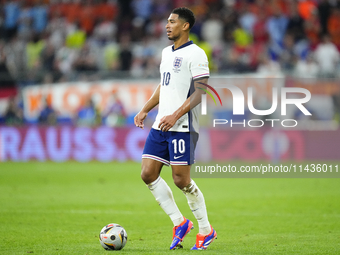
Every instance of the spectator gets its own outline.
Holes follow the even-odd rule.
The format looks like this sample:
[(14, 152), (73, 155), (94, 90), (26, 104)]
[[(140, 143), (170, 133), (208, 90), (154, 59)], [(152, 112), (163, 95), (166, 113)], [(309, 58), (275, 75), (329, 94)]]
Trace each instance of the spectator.
[(33, 26), (33, 30), (34, 32), (39, 34), (43, 32), (45, 29), (47, 25), (48, 19), (48, 8), (43, 2), (43, 0), (38, 0), (38, 1), (32, 9)]
[(116, 1), (103, 0), (99, 0), (99, 4), (97, 4), (96, 9), (96, 19), (101, 18), (106, 21), (116, 21), (118, 12), (118, 7), (116, 3)]
[(145, 63), (144, 73), (143, 77), (146, 78), (158, 78), (159, 76), (159, 69), (158, 71), (156, 67), (160, 64), (156, 62), (155, 58), (148, 58)]
[(101, 18), (98, 20), (98, 24), (95, 26), (93, 34), (93, 38), (101, 45), (105, 45), (114, 39), (114, 37), (116, 34), (117, 28), (115, 23), (109, 20), (108, 20)]
[(223, 27), (223, 29), (222, 33), (223, 33), (222, 37), (224, 42), (229, 43), (233, 42), (233, 39), (232, 34), (235, 29), (235, 24), (238, 24), (238, 14), (237, 12), (231, 4), (230, 8), (226, 9), (224, 14), (222, 17)]
[(254, 43), (249, 47), (247, 51), (249, 60), (248, 62), (250, 67), (251, 72), (252, 71), (256, 70), (262, 55), (266, 54), (268, 51), (266, 44), (258, 43)]
[(46, 97), (44, 106), (40, 113), (38, 120), (39, 124), (46, 125), (56, 125), (57, 123), (57, 114), (55, 110), (53, 109), (50, 98), (47, 98)]
[(79, 22), (79, 20), (81, 9), (80, 1), (76, 0), (71, 0), (71, 1), (63, 6), (63, 16), (64, 14), (66, 18), (68, 23), (74, 23)]
[(81, 30), (85, 32), (87, 36), (91, 35), (93, 31), (94, 25), (94, 23), (96, 19), (96, 8), (93, 4), (91, 0), (84, 0), (79, 11), (79, 22)]
[(45, 47), (45, 42), (43, 39), (42, 40), (38, 34), (33, 34), (35, 35), (31, 35), (31, 38), (29, 42), (27, 43), (26, 48), (27, 61), (26, 64), (29, 71), (34, 69), (41, 65), (41, 61), (40, 57), (42, 52)]
[(143, 61), (141, 57), (135, 56), (131, 67), (130, 73), (132, 77), (137, 78), (143, 77), (144, 73)]
[(306, 36), (308, 39), (312, 49), (316, 49), (315, 48), (319, 42), (320, 35), (322, 31), (322, 30), (318, 14), (316, 10), (314, 10), (311, 14), (308, 19), (305, 20), (305, 22), (304, 27)]
[(243, 50), (249, 46), (252, 42), (252, 38), (250, 34), (244, 29), (240, 26), (238, 25), (234, 31), (233, 34), (233, 36), (236, 48), (242, 50)]
[(268, 75), (272, 75), (276, 74), (281, 73), (281, 68), (279, 63), (270, 59), (269, 57), (264, 55), (264, 56), (261, 58), (260, 63), (257, 69), (257, 73), (262, 74)]
[(207, 42), (212, 46), (213, 50), (217, 47), (219, 47), (222, 42), (223, 34), (223, 24), (220, 18), (218, 13), (212, 13), (208, 14), (208, 19), (203, 23), (201, 33), (202, 39)]
[(16, 83), (8, 69), (7, 56), (7, 54), (5, 48), (5, 44), (0, 42), (0, 93), (0, 97), (4, 97), (15, 96), (17, 93)]
[(61, 78), (61, 74), (57, 67), (56, 60), (56, 56), (55, 49), (52, 43), (48, 42), (45, 46), (41, 53), (41, 60), (44, 76), (48, 76), (47, 80), (51, 79), (51, 82), (55, 82), (59, 80)]
[(268, 40), (268, 33), (266, 27), (266, 18), (265, 14), (261, 12), (258, 17), (254, 25), (253, 30), (253, 39), (255, 43), (260, 44), (267, 44)]
[(305, 44), (303, 40), (297, 43), (294, 43), (294, 39), (292, 35), (286, 33), (283, 43), (279, 45), (278, 44), (276, 48), (271, 48), (270, 51), (274, 59), (279, 61), (281, 66), (282, 70), (289, 72), (293, 71), (295, 65), (297, 60), (300, 58), (305, 58), (306, 55), (308, 51), (308, 45)]
[(20, 12), (20, 6), (19, 1), (6, 0), (4, 6), (3, 5), (4, 15), (4, 28), (5, 40), (7, 41), (11, 39), (15, 36), (17, 32), (17, 28)]
[(315, 59), (318, 64), (320, 68), (320, 75), (323, 77), (335, 77), (336, 72), (338, 63), (339, 63), (340, 55), (336, 47), (331, 41), (329, 36), (324, 34), (322, 42), (318, 45), (314, 53), (315, 55)]
[(225, 58), (221, 64), (220, 70), (223, 70), (224, 72), (233, 73), (242, 73), (249, 72), (253, 71), (251, 66), (249, 64), (248, 66), (249, 60), (249, 59), (246, 53), (247, 52), (242, 52), (238, 51), (234, 46), (234, 48), (228, 49), (225, 54)]
[(297, 8), (296, 4), (292, 3), (288, 21), (286, 33), (288, 33), (292, 35), (294, 39), (295, 42), (305, 38), (304, 23), (304, 21), (300, 15)]
[(45, 46), (41, 53), (41, 58), (43, 67), (46, 72), (50, 72), (49, 73), (54, 71), (55, 63), (55, 50), (53, 44), (48, 42)]
[(80, 108), (78, 112), (77, 117), (76, 123), (81, 126), (96, 126), (100, 124), (101, 123), (101, 119), (100, 115), (91, 98), (90, 97), (86, 99), (84, 105)]
[(116, 93), (114, 93), (111, 98), (112, 102), (110, 104), (109, 102), (109, 107), (104, 111), (103, 115), (105, 124), (112, 127), (119, 126), (124, 126), (127, 115), (123, 104)]
[(295, 75), (302, 78), (316, 78), (318, 75), (320, 71), (319, 67), (315, 61), (312, 54), (308, 54), (308, 56), (304, 59), (299, 59), (295, 67)]
[[(190, 8), (193, 12), (196, 18), (198, 17), (196, 16), (206, 16), (209, 10), (214, 11), (214, 7), (212, 5), (208, 6), (208, 0), (194, 0), (196, 1), (192, 1), (191, 5), (190, 3)], [(212, 0), (214, 1), (216, 0)]]
[(132, 0), (131, 7), (134, 12), (137, 19), (140, 19), (146, 22), (148, 21), (151, 15), (152, 11), (152, 1), (150, 0)]
[[(164, 28), (168, 17), (168, 10), (178, 5), (189, 5), (196, 14), (196, 23), (191, 32), (199, 38), (199, 43), (208, 55), (211, 71), (224, 70), (242, 72), (256, 70), (260, 58), (269, 48), (274, 60), (281, 61), (283, 70), (295, 70), (291, 56), (304, 61), (307, 45), (313, 50), (317, 47), (321, 34), (329, 31), (333, 43), (340, 49), (340, 10), (333, 10), (340, 0), (303, 0), (299, 1), (273, 0), (245, 0), (239, 1), (197, 0), (174, 1), (166, 0), (81, 0), (53, 1), (49, 4), (43, 0), (21, 2), (17, 0), (9, 1), (4, 0), (1, 9), (3, 14), (0, 18), (3, 38), (6, 42), (5, 51), (7, 56), (6, 68), (20, 85), (38, 82), (42, 80), (63, 81), (78, 79), (77, 75), (71, 75), (74, 70), (125, 70), (124, 75), (130, 74), (134, 77), (154, 77), (159, 75), (155, 66), (159, 60), (159, 47), (168, 41)], [(87, 54), (84, 45), (87, 40), (95, 59), (90, 67), (80, 64), (78, 51)], [(30, 41), (32, 34), (38, 34), (46, 46)], [(287, 46), (286, 34), (293, 36), (293, 42)], [(106, 72), (105, 78), (118, 76), (116, 72)], [(63, 75), (50, 75), (56, 68)], [(44, 78), (40, 77), (43, 70), (46, 74)], [(241, 24), (241, 30), (236, 24)]]
[(331, 15), (329, 18), (328, 23), (328, 28), (329, 34), (333, 43), (340, 49), (340, 8), (337, 8), (332, 10)]
[(258, 17), (252, 12), (250, 4), (246, 4), (245, 7), (244, 12), (240, 15), (239, 22), (241, 26), (248, 34), (253, 35), (253, 32), (254, 26), (257, 21)]
[(102, 53), (103, 51), (103, 66), (104, 70), (117, 70), (119, 67), (119, 60), (120, 62), (119, 55), (119, 46), (117, 43), (111, 42), (104, 47)]
[(48, 39), (56, 49), (60, 49), (64, 44), (65, 39), (67, 34), (67, 29), (66, 31), (67, 25), (66, 18), (63, 17), (61, 12), (59, 11), (55, 11), (57, 12), (52, 13), (52, 17), (48, 23), (46, 30), (49, 37)]
[[(154, 0), (153, 3), (153, 13), (159, 15), (159, 17), (164, 17), (168, 15), (168, 10), (173, 10), (172, 1), (168, 0)], [(195, 16), (197, 17), (197, 13)]]
[(13, 79), (15, 76), (17, 80), (22, 80), (23, 76), (27, 69), (26, 63), (27, 63), (26, 49), (26, 45), (24, 41), (20, 40), (17, 36), (13, 36), (8, 44), (5, 45), (6, 59), (7, 66), (13, 76)]
[(49, 1), (50, 4), (48, 5), (49, 9), (49, 18), (51, 18), (55, 15), (54, 14), (58, 13), (58, 16), (60, 13), (60, 16), (66, 17), (68, 5), (69, 5), (71, 1), (67, 1), (56, 0), (52, 1)]
[[(155, 37), (155, 39), (161, 41), (165, 41), (169, 39), (164, 37), (166, 37), (166, 35), (164, 32), (164, 28), (166, 25), (167, 21), (157, 14), (153, 15), (149, 23), (146, 28), (146, 33)], [(196, 20), (195, 24), (195, 28), (197, 24), (198, 31), (200, 29), (198, 20)]]
[(86, 35), (85, 31), (81, 29), (78, 22), (74, 23), (70, 23), (72, 24), (76, 27), (75, 28), (73, 31), (69, 32), (66, 38), (66, 45), (71, 48), (80, 49), (84, 44), (86, 40)]
[(119, 70), (122, 71), (129, 71), (131, 68), (133, 58), (132, 53), (130, 49), (130, 39), (129, 35), (123, 35), (121, 38), (121, 47), (119, 55)]
[(266, 28), (266, 17), (264, 12), (260, 12), (257, 19), (256, 23), (254, 24), (253, 33), (253, 43), (249, 48), (249, 57), (250, 59), (249, 64), (251, 65), (252, 69), (256, 70), (257, 67), (261, 56), (267, 51), (268, 40), (269, 38)]
[[(248, 5), (250, 5), (250, 9), (256, 16), (260, 16), (258, 15), (262, 14), (265, 16), (269, 16), (272, 14), (273, 4), (268, 2), (267, 0), (255, 0), (253, 1), (248, 1)], [(279, 7), (280, 9), (280, 6)]]
[(312, 0), (300, 0), (298, 4), (298, 10), (301, 17), (305, 20), (309, 18), (312, 14), (312, 13), (316, 11), (316, 5), (314, 1)]
[(329, 32), (328, 29), (328, 20), (330, 16), (331, 12), (331, 6), (329, 2), (329, 0), (320, 0), (317, 7), (318, 9), (319, 19), (320, 17), (321, 31), (322, 35), (326, 34)]
[(86, 42), (79, 52), (77, 52), (77, 55), (73, 64), (75, 70), (79, 72), (93, 72), (98, 70), (97, 66), (96, 65), (96, 56), (94, 51), (90, 46), (89, 42)]
[(124, 18), (122, 17), (127, 17), (127, 18), (131, 17), (131, 4), (132, 0), (118, 0), (119, 6), (120, 15), (119, 20), (121, 20)]
[(28, 2), (24, 2), (24, 6), (21, 8), (18, 21), (18, 36), (23, 40), (28, 40), (33, 31), (32, 26), (33, 14), (31, 4)]
[(74, 49), (70, 48), (65, 44), (65, 45), (58, 50), (57, 49), (56, 56), (56, 60), (55, 58), (57, 70), (63, 75), (68, 76), (72, 73), (72, 67), (74, 62), (76, 58), (76, 52)]
[(4, 115), (6, 125), (19, 125), (23, 124), (23, 111), (18, 105), (16, 101), (16, 98), (12, 97), (9, 99), (9, 103)]
[(288, 20), (286, 16), (282, 14), (282, 12), (279, 8), (274, 10), (274, 14), (267, 20), (267, 30), (270, 37), (272, 43), (275, 44), (281, 44), (283, 41), (284, 35), (285, 35), (288, 22)]

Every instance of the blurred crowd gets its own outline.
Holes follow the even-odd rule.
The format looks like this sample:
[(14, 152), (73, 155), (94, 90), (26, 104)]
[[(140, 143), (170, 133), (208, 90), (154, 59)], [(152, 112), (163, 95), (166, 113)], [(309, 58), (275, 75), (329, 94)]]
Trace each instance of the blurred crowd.
[[(70, 81), (93, 81), (101, 79), (124, 78), (158, 78), (161, 53), (162, 49), (171, 43), (165, 34), (165, 26), (172, 8), (187, 6), (196, 14), (196, 22), (189, 37), (206, 52), (212, 73), (239, 73), (256, 72), (266, 74), (283, 73), (303, 77), (339, 78), (340, 44), (340, 0), (0, 0), (0, 88), (13, 87), (21, 87), (34, 84), (47, 84)], [(10, 114), (15, 122), (22, 114), (22, 110), (12, 110)], [(51, 116), (48, 108), (44, 115)], [(53, 122), (53, 115), (47, 119)]]
[(232, 73), (253, 72), (285, 72), (313, 76), (321, 75), (328, 77), (335, 77), (338, 69), (340, 42), (340, 0), (180, 0), (20, 0), (1, 0), (0, 31), (0, 73), (9, 83), (14, 82), (20, 86), (75, 80), (91, 80), (120, 77), (153, 78), (159, 76), (158, 71), (162, 48), (171, 43), (166, 36), (165, 27), (169, 14), (174, 7), (187, 6), (192, 9), (196, 16), (196, 23), (191, 32), (191, 39), (206, 51), (212, 72)]
[(60, 124), (94, 127), (104, 125), (112, 127), (121, 127), (131, 123), (131, 119), (129, 119), (123, 104), (119, 97), (115, 93), (111, 95), (110, 102), (106, 108), (102, 110), (95, 104), (93, 99), (89, 96), (84, 99), (84, 102), (73, 116), (69, 117), (62, 117), (57, 110), (54, 109), (50, 97), (45, 98), (39, 114), (36, 120), (27, 120), (24, 116), (24, 107), (22, 101), (19, 96), (9, 98), (9, 101), (3, 116), (0, 115), (0, 124), (4, 124), (8, 126), (20, 126), (26, 124), (37, 124), (49, 126)]

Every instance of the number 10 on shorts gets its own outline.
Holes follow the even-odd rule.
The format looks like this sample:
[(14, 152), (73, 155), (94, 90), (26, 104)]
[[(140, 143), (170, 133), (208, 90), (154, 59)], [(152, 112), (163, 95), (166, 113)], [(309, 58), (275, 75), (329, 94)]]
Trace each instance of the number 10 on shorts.
[(183, 139), (179, 139), (177, 142), (177, 139), (173, 139), (172, 142), (174, 146), (174, 154), (177, 154), (177, 151), (182, 154), (185, 153), (185, 141)]

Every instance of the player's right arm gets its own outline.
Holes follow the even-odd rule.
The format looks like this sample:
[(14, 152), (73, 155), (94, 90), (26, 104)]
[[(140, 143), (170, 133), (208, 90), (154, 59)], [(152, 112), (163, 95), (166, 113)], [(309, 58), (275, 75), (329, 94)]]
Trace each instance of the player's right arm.
[(147, 116), (148, 112), (153, 109), (153, 108), (159, 104), (160, 87), (161, 85), (159, 84), (151, 97), (146, 103), (141, 110), (134, 118), (134, 123), (136, 126), (137, 127), (144, 128), (144, 120)]

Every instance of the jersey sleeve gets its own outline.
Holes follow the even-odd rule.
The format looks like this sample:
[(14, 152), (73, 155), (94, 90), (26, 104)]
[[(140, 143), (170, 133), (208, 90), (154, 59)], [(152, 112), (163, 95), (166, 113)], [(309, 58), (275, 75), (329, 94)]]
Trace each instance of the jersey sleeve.
[(192, 56), (191, 63), (191, 72), (193, 80), (204, 77), (209, 77), (210, 73), (209, 72), (209, 65), (207, 57), (205, 53), (202, 49), (199, 48)]

